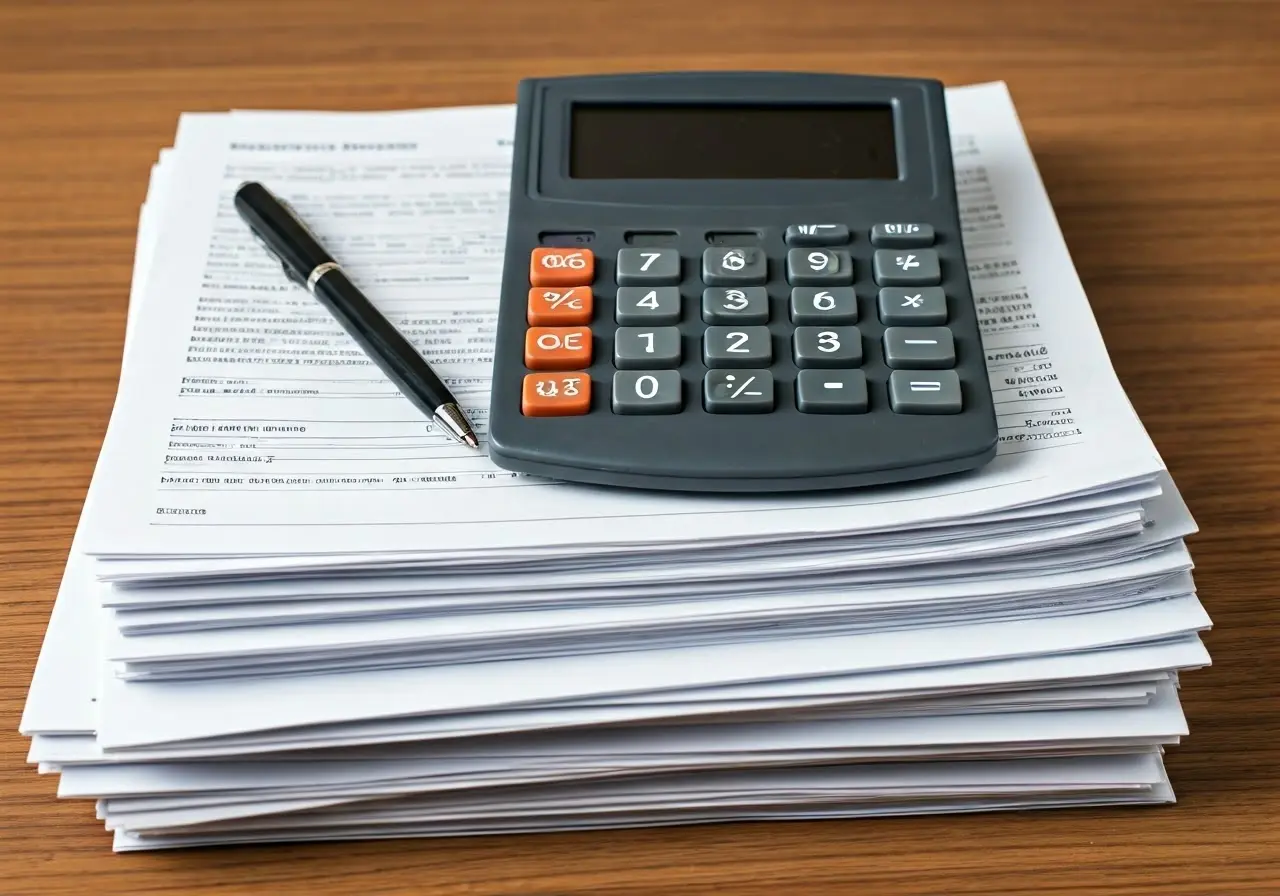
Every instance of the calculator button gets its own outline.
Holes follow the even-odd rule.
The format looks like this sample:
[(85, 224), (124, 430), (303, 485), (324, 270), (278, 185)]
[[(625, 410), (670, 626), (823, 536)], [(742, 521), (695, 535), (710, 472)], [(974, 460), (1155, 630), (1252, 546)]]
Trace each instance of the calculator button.
[(530, 286), (543, 287), (590, 285), (594, 278), (594, 255), (591, 249), (538, 247), (532, 251), (530, 266)]
[(787, 281), (794, 285), (850, 285), (853, 281), (853, 265), (849, 252), (844, 250), (824, 249), (792, 249), (787, 252), (786, 271)]
[(925, 249), (916, 251), (902, 250), (875, 250), (873, 261), (873, 273), (876, 282), (883, 286), (896, 286), (937, 285), (941, 280), (939, 261), (936, 250)]
[(590, 366), (592, 359), (592, 334), (588, 327), (532, 327), (526, 331), (525, 350), (525, 366), (532, 370), (562, 370), (581, 369)]
[(616, 371), (613, 381), (612, 406), (613, 412), (620, 415), (668, 414), (679, 412), (682, 406), (682, 386), (679, 372), (675, 370), (657, 370), (633, 371)]
[(796, 397), (798, 410), (803, 413), (828, 414), (853, 413), (865, 413), (868, 409), (868, 392), (865, 374), (860, 370), (821, 370), (809, 369), (799, 371), (796, 382)]
[(889, 403), (894, 412), (904, 414), (956, 414), (962, 411), (962, 399), (958, 375), (953, 370), (921, 371), (894, 370), (890, 375), (888, 386)]
[(712, 370), (707, 373), (704, 380), (704, 408), (711, 413), (766, 413), (772, 411), (774, 403), (772, 374), (767, 370), (748, 370), (734, 371)]
[(576, 286), (567, 288), (549, 289), (535, 287), (529, 290), (527, 312), (527, 320), (530, 325), (545, 326), (582, 324), (590, 322), (593, 311), (593, 293), (589, 286)]
[(768, 327), (762, 326), (732, 327), (717, 327), (707, 327), (704, 336), (703, 360), (706, 367), (717, 368), (768, 367), (772, 362), (771, 337)]
[(582, 371), (576, 371), (571, 373), (529, 374), (524, 377), (522, 391), (522, 413), (526, 416), (536, 417), (573, 416), (587, 414), (591, 399), (591, 381), (589, 375)]
[(702, 302), (702, 316), (704, 321), (711, 324), (760, 324), (767, 323), (769, 318), (769, 300), (766, 288), (761, 286), (731, 287), (708, 287), (703, 291)]
[(702, 279), (706, 284), (715, 286), (758, 285), (765, 283), (768, 274), (767, 265), (767, 257), (761, 249), (750, 247), (719, 247), (706, 249), (703, 254), (702, 265)]
[(654, 328), (642, 328), (624, 327), (616, 330), (614, 341), (614, 366), (619, 369), (666, 368), (678, 367), (681, 361), (681, 342), (680, 331), (677, 327)]
[(851, 237), (848, 227), (843, 224), (804, 224), (787, 226), (785, 233), (785, 240), (788, 245), (797, 247), (828, 246), (842, 245), (847, 243)]
[(862, 362), (862, 347), (861, 334), (857, 327), (796, 327), (793, 339), (794, 360), (797, 367), (810, 368), (858, 367)]
[(954, 343), (951, 331), (944, 327), (889, 327), (884, 332), (884, 351), (886, 364), (891, 368), (908, 369), (937, 369), (954, 367), (955, 361)]
[(631, 325), (650, 326), (672, 325), (679, 322), (681, 309), (681, 295), (678, 287), (646, 287), (618, 287), (616, 302), (615, 317), (617, 324), (625, 326)]
[(887, 287), (880, 289), (878, 297), (880, 321), (887, 326), (903, 325), (918, 326), (935, 326), (945, 324), (948, 318), (946, 297), (942, 287), (936, 286), (916, 287), (918, 288)]
[(823, 324), (856, 323), (858, 315), (856, 296), (853, 287), (833, 287), (829, 288), (809, 287), (794, 287), (791, 292), (790, 310), (792, 322), (796, 324)]
[(935, 239), (934, 228), (930, 224), (908, 223), (888, 223), (873, 225), (869, 239), (875, 247), (894, 248), (926, 247), (933, 245)]
[(621, 285), (669, 285), (679, 283), (681, 260), (678, 250), (671, 248), (625, 248), (618, 251), (616, 269), (616, 282)]

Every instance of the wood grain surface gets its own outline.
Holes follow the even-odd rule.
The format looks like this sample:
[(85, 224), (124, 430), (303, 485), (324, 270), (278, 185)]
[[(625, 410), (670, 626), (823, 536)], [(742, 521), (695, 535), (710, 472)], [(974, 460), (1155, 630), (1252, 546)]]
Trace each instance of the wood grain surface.
[[(0, 892), (13, 894), (592, 893), (1224, 894), (1280, 891), (1280, 809), (1277, 596), (1280, 550), (1280, 2), (1211, 2), (865, 2), (658, 0), (639, 2), (233, 0), (6, 2), (0, 11), (0, 706)], [(1216, 624), (1207, 641), (1216, 665), (1185, 677), (1184, 698), (1192, 734), (1167, 762), (1180, 800), (1175, 807), (821, 823), (753, 824), (577, 835), (231, 849), (116, 856), (89, 804), (55, 800), (55, 780), (29, 768), (15, 727), (114, 394), (138, 211), (151, 162), (171, 138), (179, 112), (247, 107), (365, 109), (511, 101), (521, 75), (671, 69), (768, 68), (925, 75), (953, 84), (1002, 79), (1009, 84), (1119, 374), (1203, 530), (1192, 542), (1200, 593)]]

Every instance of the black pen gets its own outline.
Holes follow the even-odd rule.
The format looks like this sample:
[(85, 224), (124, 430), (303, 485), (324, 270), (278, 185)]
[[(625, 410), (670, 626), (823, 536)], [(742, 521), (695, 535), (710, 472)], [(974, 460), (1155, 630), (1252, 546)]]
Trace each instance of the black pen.
[(478, 441), (470, 424), (445, 384), (433, 373), (424, 359), (347, 277), (339, 265), (285, 203), (258, 182), (246, 182), (237, 189), (234, 202), (236, 210), (268, 252), (280, 262), (287, 278), (307, 290), (324, 305), (372, 360), (414, 404), (458, 441), (478, 449)]

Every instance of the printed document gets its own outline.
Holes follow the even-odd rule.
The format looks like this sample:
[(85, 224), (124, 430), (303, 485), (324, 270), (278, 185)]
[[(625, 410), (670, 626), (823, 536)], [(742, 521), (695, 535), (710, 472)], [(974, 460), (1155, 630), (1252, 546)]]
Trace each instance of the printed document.
[(1162, 462), (1120, 390), (1004, 89), (997, 85), (948, 92), (966, 237), (1001, 425), (999, 457), (983, 471), (945, 481), (863, 493), (752, 498), (637, 493), (556, 483), (499, 470), (482, 455), (453, 443), (404, 399), (312, 297), (289, 283), (240, 221), (230, 201), (240, 181), (261, 180), (289, 201), (382, 309), (442, 374), (484, 436), (511, 153), (512, 109), (488, 107), (358, 118), (359, 113), (296, 114), (283, 141), (277, 120), (266, 116), (188, 117), (180, 130), (166, 203), (183, 214), (164, 214), (133, 340), (123, 365), (117, 427), (103, 452), (114, 466), (85, 533), (85, 549), (98, 557), (465, 551), (718, 539), (771, 539), (785, 533), (850, 533), (960, 517), (1153, 478)]

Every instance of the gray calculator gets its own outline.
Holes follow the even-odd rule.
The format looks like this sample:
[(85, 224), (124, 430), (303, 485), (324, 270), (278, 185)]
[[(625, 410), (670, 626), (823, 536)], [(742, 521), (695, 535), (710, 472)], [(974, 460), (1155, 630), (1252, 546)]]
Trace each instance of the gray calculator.
[(943, 86), (933, 80), (774, 72), (687, 72), (530, 79), (519, 83), (509, 212), (489, 414), (489, 455), (502, 468), (568, 481), (664, 490), (753, 493), (865, 487), (958, 473), (982, 466), (997, 452), (997, 424), (962, 241)]

